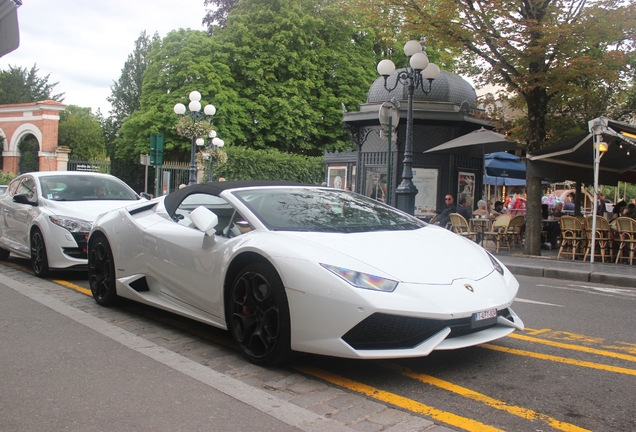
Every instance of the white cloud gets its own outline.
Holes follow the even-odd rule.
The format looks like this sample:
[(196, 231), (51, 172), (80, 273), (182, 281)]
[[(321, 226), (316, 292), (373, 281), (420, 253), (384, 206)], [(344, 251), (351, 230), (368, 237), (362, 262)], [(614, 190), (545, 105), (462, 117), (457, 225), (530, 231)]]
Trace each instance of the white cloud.
[(25, 0), (18, 10), (18, 17), (20, 29), (20, 48), (0, 58), (0, 69), (6, 70), (9, 66), (30, 68), (36, 63), (39, 70), (38, 76), (43, 77), (50, 74), (49, 83), (60, 82), (53, 90), (54, 94), (65, 93), (64, 103), (90, 107), (95, 111), (99, 108), (105, 116), (112, 109), (106, 99), (110, 94), (110, 87), (119, 77), (125, 62), (134, 49), (134, 43), (144, 29), (150, 37), (157, 31), (162, 38), (170, 31), (180, 28), (204, 29), (201, 23), (205, 15), (203, 0)]

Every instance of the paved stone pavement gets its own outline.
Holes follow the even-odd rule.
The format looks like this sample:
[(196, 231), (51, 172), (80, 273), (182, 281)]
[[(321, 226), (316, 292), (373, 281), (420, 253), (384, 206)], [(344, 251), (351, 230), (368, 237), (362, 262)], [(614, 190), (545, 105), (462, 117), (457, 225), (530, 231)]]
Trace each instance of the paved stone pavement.
[[(144, 312), (140, 314), (122, 307), (104, 308), (97, 305), (92, 298), (50, 281), (43, 280), (17, 269), (0, 265), (0, 289), (13, 289), (122, 344), (207, 385), (214, 389), (300, 430), (310, 432), (354, 431), (375, 432), (452, 432), (453, 430), (411, 413), (326, 384), (314, 378), (309, 378), (288, 367), (263, 368), (247, 362), (228, 339), (227, 333), (202, 325), (200, 334), (193, 335), (190, 331), (180, 330), (179, 317), (165, 324), (153, 318), (146, 318), (144, 314), (152, 314), (154, 309), (139, 305)], [(118, 365), (101, 365), (102, 373), (106, 373), (105, 368), (116, 368)]]

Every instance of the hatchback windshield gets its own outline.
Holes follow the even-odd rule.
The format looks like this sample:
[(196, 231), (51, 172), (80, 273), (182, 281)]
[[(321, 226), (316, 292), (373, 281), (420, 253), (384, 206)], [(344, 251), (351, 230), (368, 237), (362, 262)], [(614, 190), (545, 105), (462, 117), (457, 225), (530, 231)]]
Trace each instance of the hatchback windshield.
[(95, 176), (89, 174), (81, 176), (61, 175), (48, 176), (39, 178), (40, 185), (43, 197), (47, 199), (58, 201), (110, 200), (136, 200), (138, 196), (125, 183), (118, 179), (113, 177), (109, 177)]
[(273, 189), (246, 190), (234, 192), (270, 230), (293, 231), (311, 231), (345, 233), (390, 230), (414, 230), (426, 225), (417, 219), (404, 214), (388, 206), (362, 196), (344, 191), (327, 189), (279, 188)]

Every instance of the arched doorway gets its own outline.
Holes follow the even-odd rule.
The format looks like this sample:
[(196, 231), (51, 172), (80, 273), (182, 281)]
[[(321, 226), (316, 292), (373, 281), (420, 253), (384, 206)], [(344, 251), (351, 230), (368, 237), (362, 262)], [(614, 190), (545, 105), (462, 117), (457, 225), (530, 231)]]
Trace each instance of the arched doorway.
[[(3, 147), (2, 158), (2, 171), (18, 174), (22, 172), (33, 171), (49, 171), (58, 170), (58, 134), (59, 112), (65, 109), (67, 105), (51, 100), (46, 101), (17, 104), (0, 105), (0, 135)], [(65, 150), (63, 157), (67, 159), (68, 152)]]

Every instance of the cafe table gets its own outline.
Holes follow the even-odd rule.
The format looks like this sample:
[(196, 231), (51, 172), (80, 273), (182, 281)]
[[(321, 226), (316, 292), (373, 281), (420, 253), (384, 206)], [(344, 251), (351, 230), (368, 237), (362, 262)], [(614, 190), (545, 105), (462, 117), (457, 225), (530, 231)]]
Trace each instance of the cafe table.
[(485, 237), (483, 233), (489, 231), (492, 219), (486, 216), (481, 217), (472, 217), (470, 220), (474, 231), (481, 233), (481, 237), (480, 244), (483, 248), (484, 241), (484, 237)]

